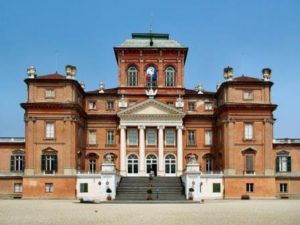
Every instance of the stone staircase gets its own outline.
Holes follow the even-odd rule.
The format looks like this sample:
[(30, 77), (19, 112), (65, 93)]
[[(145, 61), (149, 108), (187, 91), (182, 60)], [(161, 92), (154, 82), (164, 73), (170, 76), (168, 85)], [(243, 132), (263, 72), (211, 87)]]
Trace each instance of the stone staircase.
[(128, 201), (146, 201), (148, 197), (147, 190), (151, 188), (152, 192), (151, 196), (153, 201), (183, 201), (186, 199), (184, 193), (184, 188), (180, 177), (154, 177), (152, 181), (149, 180), (149, 177), (123, 177), (117, 189), (116, 201), (122, 201), (120, 200)]

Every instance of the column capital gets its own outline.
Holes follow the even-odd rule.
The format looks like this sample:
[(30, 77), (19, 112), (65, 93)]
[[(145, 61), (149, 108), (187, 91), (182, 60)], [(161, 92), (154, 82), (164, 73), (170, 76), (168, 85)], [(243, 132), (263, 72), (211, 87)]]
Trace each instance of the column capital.
[(140, 129), (144, 130), (145, 129), (145, 125), (140, 125), (139, 124), (138, 129), (142, 130)]
[(162, 130), (166, 127), (162, 125), (160, 125), (156, 127), (158, 128), (156, 129), (160, 129), (158, 130), (162, 129)]
[(176, 129), (179, 130), (183, 130), (184, 128), (184, 126), (182, 125), (176, 126)]
[(126, 126), (124, 125), (119, 125), (119, 129), (126, 129)]

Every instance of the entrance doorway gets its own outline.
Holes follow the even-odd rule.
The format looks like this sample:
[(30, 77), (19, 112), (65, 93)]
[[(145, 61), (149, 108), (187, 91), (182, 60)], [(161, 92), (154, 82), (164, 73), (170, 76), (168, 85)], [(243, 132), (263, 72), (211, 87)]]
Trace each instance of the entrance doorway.
[(147, 156), (146, 161), (146, 166), (147, 166), (146, 170), (147, 174), (150, 174), (152, 170), (154, 174), (154, 176), (157, 176), (157, 157), (155, 155), (151, 154)]
[(133, 175), (138, 174), (138, 157), (136, 155), (132, 154), (128, 156), (128, 160), (127, 164), (128, 168), (127, 167), (128, 173), (128, 175)]
[(167, 155), (165, 159), (165, 174), (168, 176), (175, 176), (176, 174), (176, 159), (174, 155)]

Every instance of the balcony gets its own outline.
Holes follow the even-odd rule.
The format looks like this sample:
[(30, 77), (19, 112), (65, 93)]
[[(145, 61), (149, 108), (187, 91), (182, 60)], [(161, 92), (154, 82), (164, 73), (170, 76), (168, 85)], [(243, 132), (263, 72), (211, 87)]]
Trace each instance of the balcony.
[(299, 138), (297, 139), (281, 138), (277, 139), (273, 139), (273, 144), (300, 144), (300, 140)]
[(243, 170), (243, 175), (256, 175), (256, 172), (252, 170), (245, 170), (244, 172)]

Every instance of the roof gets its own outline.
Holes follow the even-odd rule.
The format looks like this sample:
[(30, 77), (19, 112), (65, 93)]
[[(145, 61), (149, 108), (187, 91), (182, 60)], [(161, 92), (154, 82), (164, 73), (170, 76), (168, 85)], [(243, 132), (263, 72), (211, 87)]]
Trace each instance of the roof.
[(25, 143), (25, 138), (21, 137), (0, 137), (0, 143)]
[(34, 79), (55, 79), (57, 80), (62, 79), (66, 79), (66, 76), (56, 73), (54, 74), (50, 74), (39, 76), (38, 76)]
[(190, 95), (213, 95), (216, 93), (214, 92), (203, 91), (203, 94), (198, 94), (198, 91), (197, 91), (193, 89), (185, 89), (185, 94)]
[[(104, 89), (104, 93), (102, 94), (117, 94), (118, 88), (112, 88), (108, 89)], [(99, 89), (91, 91), (84, 92), (87, 94), (99, 94)]]
[(237, 77), (232, 80), (235, 81), (247, 81), (245, 82), (250, 81), (261, 81), (263, 80), (254, 77), (250, 77), (246, 76), (242, 75), (244, 76)]
[[(116, 47), (119, 48), (186, 48), (178, 42), (169, 38), (169, 34), (155, 33), (133, 33), (131, 39), (126, 40), (118, 46)], [(151, 45), (150, 43), (152, 40), (153, 44)]]

